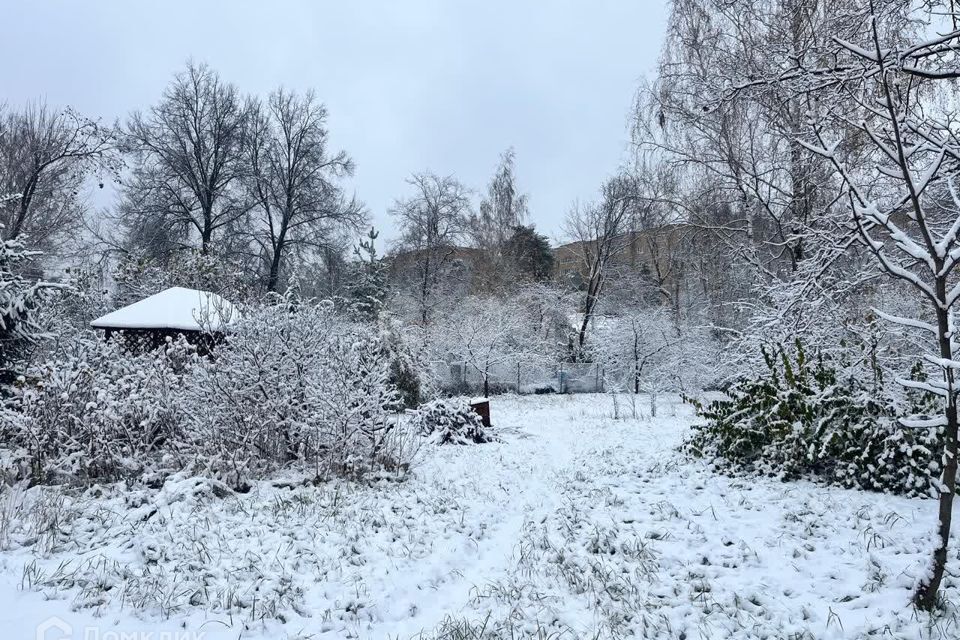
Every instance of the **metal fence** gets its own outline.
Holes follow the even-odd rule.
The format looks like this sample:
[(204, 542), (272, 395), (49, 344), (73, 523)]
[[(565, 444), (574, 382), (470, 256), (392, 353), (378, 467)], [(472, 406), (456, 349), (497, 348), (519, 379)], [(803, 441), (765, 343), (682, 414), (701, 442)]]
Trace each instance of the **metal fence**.
[[(523, 362), (493, 364), (487, 374), (487, 382), (491, 393), (511, 392), (521, 394), (568, 393), (594, 393), (604, 391), (604, 370), (599, 363), (571, 363), (565, 362), (546, 364)], [(484, 374), (475, 367), (463, 362), (455, 362), (438, 365), (438, 372), (446, 387), (453, 391), (465, 394), (478, 394), (484, 391)]]

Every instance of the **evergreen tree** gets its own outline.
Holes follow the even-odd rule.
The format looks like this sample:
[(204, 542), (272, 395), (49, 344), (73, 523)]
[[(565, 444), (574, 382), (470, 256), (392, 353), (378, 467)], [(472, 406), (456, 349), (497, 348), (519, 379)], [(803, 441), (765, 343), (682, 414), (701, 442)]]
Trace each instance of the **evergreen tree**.
[(547, 237), (536, 232), (534, 226), (519, 225), (514, 227), (512, 233), (505, 243), (504, 253), (511, 262), (517, 276), (523, 279), (539, 282), (548, 280), (552, 275), (554, 263), (553, 252)]
[(387, 281), (386, 266), (376, 250), (375, 242), (379, 233), (372, 227), (365, 238), (354, 250), (357, 260), (352, 266), (352, 273), (348, 283), (345, 304), (350, 316), (363, 322), (372, 322), (377, 319), (386, 302), (387, 292)]

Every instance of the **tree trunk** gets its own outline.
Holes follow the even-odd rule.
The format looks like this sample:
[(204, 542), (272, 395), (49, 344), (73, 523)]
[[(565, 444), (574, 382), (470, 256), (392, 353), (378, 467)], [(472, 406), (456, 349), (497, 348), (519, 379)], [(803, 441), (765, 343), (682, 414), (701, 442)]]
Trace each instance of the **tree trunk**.
[[(932, 611), (937, 603), (937, 596), (946, 566), (952, 517), (952, 511), (956, 486), (958, 442), (958, 419), (956, 399), (954, 391), (954, 373), (952, 368), (946, 367), (944, 371), (944, 380), (947, 386), (948, 394), (945, 416), (947, 420), (945, 450), (944, 454), (945, 462), (942, 475), (938, 511), (938, 533), (937, 546), (934, 551), (932, 571), (927, 580), (921, 584), (914, 597), (915, 604), (923, 610)], [(949, 361), (953, 360), (949, 321), (949, 310), (941, 308), (938, 311), (938, 339), (941, 357)], [(946, 282), (940, 279), (937, 283), (937, 293), (941, 300), (946, 300)]]
[(8, 240), (16, 239), (22, 232), (32, 200), (36, 185), (36, 176), (30, 178), (30, 180), (27, 186), (21, 195), (17, 214), (10, 229), (7, 229), (8, 236)]
[(428, 305), (430, 278), (431, 260), (430, 249), (427, 249), (426, 258), (423, 268), (423, 277), (421, 287), (421, 317), (422, 325), (425, 326), (428, 324)]
[(277, 292), (280, 274), (281, 254), (281, 250), (279, 247), (274, 250), (270, 266), (268, 278), (267, 289), (270, 292)]
[(209, 218), (205, 218), (204, 225), (201, 234), (201, 253), (205, 255), (209, 253), (209, 250), (212, 244), (212, 225)]
[(633, 347), (634, 363), (633, 371), (634, 385), (634, 395), (639, 394), (640, 390), (640, 375), (639, 352), (638, 335), (634, 331), (634, 343)]
[(598, 275), (591, 278), (588, 284), (587, 296), (585, 301), (584, 310), (584, 315), (578, 335), (578, 342), (579, 352), (578, 357), (582, 354), (587, 330), (598, 298), (601, 276)]

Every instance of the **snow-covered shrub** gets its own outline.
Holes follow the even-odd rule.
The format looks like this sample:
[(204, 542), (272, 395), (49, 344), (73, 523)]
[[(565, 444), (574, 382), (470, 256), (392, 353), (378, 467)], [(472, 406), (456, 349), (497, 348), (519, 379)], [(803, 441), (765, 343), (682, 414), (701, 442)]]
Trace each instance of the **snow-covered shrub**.
[[(932, 484), (940, 477), (943, 432), (941, 428), (906, 428), (897, 421), (899, 417), (937, 413), (930, 395), (912, 394), (905, 403), (894, 400), (881, 390), (868, 389), (853, 376), (842, 380), (836, 368), (823, 358), (809, 363), (799, 343), (792, 358), (785, 349), (765, 353), (768, 374), (738, 381), (727, 392), (728, 398), (697, 407), (706, 424), (699, 425), (685, 447), (691, 453), (711, 459), (718, 468), (778, 475), (786, 479), (814, 476), (843, 487), (892, 492), (911, 496), (928, 495)], [(914, 377), (923, 376), (917, 368)]]
[(412, 424), (419, 433), (437, 444), (477, 444), (495, 441), (494, 437), (484, 426), (480, 417), (464, 398), (451, 398), (434, 400), (423, 405), (413, 412)]
[(197, 368), (185, 386), (191, 411), (187, 417), (192, 448), (201, 453), (204, 463), (231, 483), (242, 484), (246, 478), (291, 463), (308, 463), (317, 475), (361, 473), (370, 469), (401, 466), (385, 449), (385, 438), (396, 422), (393, 411), (399, 404), (399, 395), (390, 381), (390, 360), (381, 337), (370, 328), (338, 320), (331, 305), (307, 303), (284, 298), (276, 304), (249, 310), (209, 361)]
[(429, 368), (423, 350), (419, 350), (401, 325), (390, 317), (383, 317), (380, 324), (380, 336), (390, 360), (390, 381), (398, 390), (401, 408), (416, 408), (431, 391), (431, 382), (424, 374)]
[(595, 318), (594, 341), (586, 348), (591, 360), (602, 364), (606, 387), (611, 390), (650, 394), (652, 400), (658, 393), (699, 391), (715, 383), (712, 371), (717, 358), (717, 345), (705, 329), (679, 320), (673, 313), (661, 307), (624, 306), (611, 313)]
[(319, 469), (322, 465), (340, 475), (352, 475), (383, 468), (394, 470), (405, 461), (395, 459), (386, 446), (392, 442), (386, 436), (396, 427), (398, 415), (394, 412), (401, 406), (400, 395), (392, 381), (392, 358), (380, 335), (374, 334), (361, 327), (348, 326), (340, 330), (326, 346), (326, 366), (315, 389), (321, 402), (320, 428), (315, 430), (314, 446), (306, 448), (308, 456), (312, 456)]
[(402, 400), (392, 379), (395, 348), (377, 327), (342, 321), (328, 303), (315, 304), (284, 297), (268, 305), (247, 309), (242, 319), (208, 356), (201, 356), (184, 341), (169, 341), (160, 349), (149, 353), (125, 351), (121, 341), (105, 341), (89, 332), (73, 333), (17, 383), (12, 400), (0, 409), (0, 471), (15, 477), (29, 477), (36, 482), (84, 482), (161, 475), (177, 470), (216, 476), (238, 488), (256, 477), (291, 465), (309, 469), (318, 477), (407, 469), (415, 452), (406, 433), (397, 433)]
[(86, 481), (127, 477), (140, 474), (166, 449), (181, 441), (182, 412), (181, 387), (183, 372), (191, 366), (195, 357), (191, 347), (182, 341), (170, 341), (158, 351), (132, 355), (114, 341), (105, 341), (88, 332), (77, 336), (58, 359), (33, 366), (19, 383), (0, 423), (3, 441), (12, 453), (13, 475), (40, 482)]
[(36, 311), (59, 285), (33, 280), (23, 276), (27, 263), (37, 256), (36, 252), (29, 251), (20, 239), (3, 240), (0, 232), (0, 391), (14, 377), (12, 367), (23, 345), (34, 341), (42, 334), (42, 330), (35, 317)]

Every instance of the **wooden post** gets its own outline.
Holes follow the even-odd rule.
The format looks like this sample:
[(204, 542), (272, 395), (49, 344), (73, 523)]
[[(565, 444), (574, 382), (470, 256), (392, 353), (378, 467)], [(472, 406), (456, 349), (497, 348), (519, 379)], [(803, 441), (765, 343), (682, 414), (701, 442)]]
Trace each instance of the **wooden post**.
[(521, 364), (518, 360), (517, 365), (517, 394), (519, 395), (521, 392)]
[(471, 401), (470, 405), (474, 412), (478, 414), (481, 418), (482, 424), (486, 427), (491, 427), (491, 421), (489, 400), (485, 398), (486, 399), (476, 399)]

